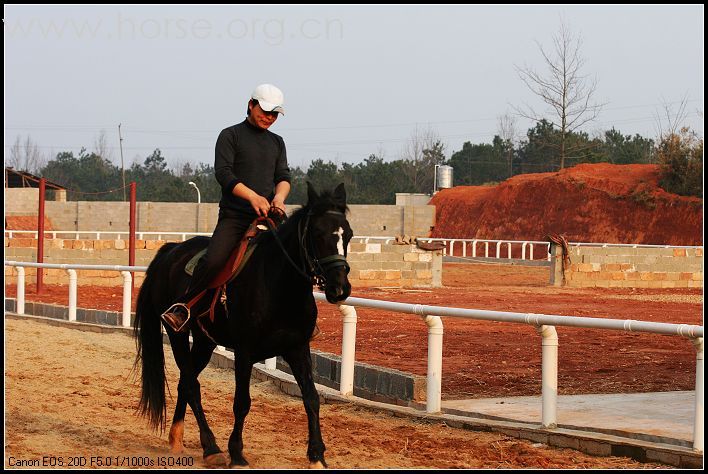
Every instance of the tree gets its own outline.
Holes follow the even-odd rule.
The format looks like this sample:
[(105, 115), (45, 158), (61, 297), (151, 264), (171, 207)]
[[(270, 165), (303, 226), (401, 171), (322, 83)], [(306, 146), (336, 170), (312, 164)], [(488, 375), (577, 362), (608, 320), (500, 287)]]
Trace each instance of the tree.
[(68, 199), (92, 201), (97, 200), (118, 200), (122, 199), (122, 193), (112, 192), (110, 191), (120, 187), (120, 170), (107, 160), (95, 153), (89, 153), (83, 147), (76, 158), (72, 152), (61, 152), (40, 171), (43, 176), (66, 187), (69, 192)]
[(105, 130), (101, 130), (99, 134), (96, 138), (94, 142), (94, 150), (95, 154), (111, 162), (112, 162), (112, 154), (108, 145), (108, 143)]
[(667, 191), (682, 195), (703, 197), (702, 169), (703, 157), (703, 139), (698, 137), (696, 133), (688, 127), (684, 127), (676, 133), (668, 134), (662, 137), (657, 148), (657, 154), (661, 169), (660, 185)]
[(665, 103), (664, 110), (667, 121), (658, 120), (659, 134), (658, 143), (656, 152), (658, 161), (661, 167), (660, 184), (667, 191), (682, 195), (702, 197), (703, 193), (702, 175), (703, 153), (703, 139), (698, 137), (696, 133), (688, 127), (680, 125), (685, 121), (686, 115), (685, 111), (687, 101), (685, 97), (679, 105), (677, 113), (673, 114), (671, 107)]
[[(568, 135), (597, 117), (603, 104), (593, 103), (593, 97), (596, 91), (597, 83), (596, 79), (591, 80), (580, 72), (585, 61), (580, 55), (581, 38), (574, 38), (562, 21), (559, 33), (553, 37), (554, 51), (552, 55), (546, 52), (541, 44), (536, 41), (548, 70), (545, 76), (529, 67), (516, 67), (518, 74), (526, 86), (546, 104), (550, 106), (553, 119), (550, 123), (560, 130), (559, 143), (549, 143), (551, 147), (557, 148), (560, 160), (560, 169), (564, 168), (567, 155), (576, 152), (568, 143)], [(514, 107), (519, 115), (539, 122), (545, 117), (529, 106)]]
[(492, 144), (472, 144), (469, 142), (464, 142), (462, 150), (453, 153), (449, 161), (454, 170), (456, 182), (462, 185), (480, 185), (494, 182), (498, 182), (506, 178), (507, 172), (506, 162), (502, 159), (503, 147), (503, 142), (499, 136), (495, 136)]
[(498, 117), (498, 135), (502, 143), (502, 152), (503, 158), (508, 162), (508, 177), (513, 177), (513, 161), (515, 144), (517, 132), (516, 129), (516, 118), (508, 114)]
[(406, 176), (413, 190), (409, 192), (426, 193), (431, 192), (433, 187), (435, 168), (435, 164), (443, 164), (445, 160), (444, 153), (444, 146), (438, 134), (431, 128), (419, 129), (417, 125), (409, 139), (401, 155), (404, 175)]
[(6, 164), (20, 171), (25, 171), (36, 175), (42, 167), (46, 164), (45, 158), (39, 150), (39, 147), (34, 143), (28, 134), (23, 145), (18, 134), (14, 143), (10, 149), (10, 156)]
[(629, 135), (625, 136), (619, 131), (613, 128), (605, 132), (604, 137), (604, 141), (601, 152), (610, 163), (619, 164), (644, 163), (654, 163), (654, 141), (651, 139), (646, 139), (637, 134), (633, 137)]

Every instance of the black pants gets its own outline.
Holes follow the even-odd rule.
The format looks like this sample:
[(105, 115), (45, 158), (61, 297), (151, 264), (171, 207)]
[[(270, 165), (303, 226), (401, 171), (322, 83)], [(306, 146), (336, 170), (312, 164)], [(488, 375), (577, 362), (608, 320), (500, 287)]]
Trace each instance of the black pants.
[(207, 249), (207, 253), (200, 259), (195, 269), (186, 294), (179, 298), (180, 302), (187, 303), (200, 292), (205, 289), (224, 267), (256, 216), (236, 212), (229, 209), (220, 208), (218, 221)]

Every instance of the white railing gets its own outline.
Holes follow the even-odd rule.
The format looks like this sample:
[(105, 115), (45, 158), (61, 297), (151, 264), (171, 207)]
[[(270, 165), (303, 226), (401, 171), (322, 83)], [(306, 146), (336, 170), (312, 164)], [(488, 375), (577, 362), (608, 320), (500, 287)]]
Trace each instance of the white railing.
[[(512, 259), (512, 247), (519, 250), (517, 259), (526, 260), (534, 260), (534, 251), (536, 247), (537, 260), (551, 261), (549, 241), (534, 241), (490, 239), (435, 238), (419, 237), (421, 242), (441, 242), (445, 244), (444, 255), (453, 257), (476, 258)], [(128, 240), (130, 233), (126, 231), (45, 231), (44, 234), (54, 239), (59, 238), (74, 239), (78, 240), (82, 238), (100, 240), (101, 236), (116, 239), (123, 237)], [(702, 246), (683, 246), (636, 244), (569, 242), (569, 247), (616, 247), (639, 248), (702, 248)], [(193, 236), (211, 236), (212, 232), (154, 232), (136, 232), (136, 238), (140, 240), (163, 240), (163, 236), (178, 236), (179, 240), (184, 241)], [(351, 242), (366, 243), (375, 242), (389, 244), (395, 241), (397, 237), (387, 236), (354, 236)], [(30, 230), (5, 230), (5, 237), (12, 238), (17, 236), (37, 239), (38, 232)]]
[[(59, 238), (70, 239), (76, 239), (101, 240), (102, 236), (104, 238), (119, 239), (124, 236), (124, 239), (128, 239), (130, 235), (130, 231), (64, 231), (57, 230), (53, 231), (44, 231), (45, 238), (50, 238), (55, 239)], [(159, 232), (136, 232), (136, 239), (145, 240), (147, 236), (154, 240), (162, 240), (162, 236), (179, 236), (182, 241), (187, 240), (187, 236), (211, 236), (212, 232), (191, 232), (169, 231), (163, 231)], [(5, 230), (5, 236), (9, 238), (13, 238), (17, 236), (36, 239), (39, 231), (25, 230)]]
[[(354, 306), (374, 308), (417, 315), (423, 318), (428, 328), (428, 348), (426, 413), (436, 413), (441, 411), (443, 317), (450, 317), (524, 324), (533, 326), (542, 339), (542, 391), (541, 395), (542, 411), (542, 427), (551, 428), (557, 427), (558, 345), (558, 339), (555, 326), (564, 326), (676, 335), (691, 339), (696, 351), (696, 365), (693, 450), (703, 452), (703, 327), (695, 325), (660, 323), (642, 321), (506, 312), (413, 304), (350, 297), (338, 305), (343, 317), (343, 335), (340, 380), (340, 393), (345, 396), (353, 396), (355, 357), (356, 327), (357, 316)], [(130, 277), (130, 271), (146, 271), (147, 267), (138, 266), (82, 265), (5, 261), (5, 266), (16, 267), (18, 272), (17, 291), (17, 314), (24, 314), (25, 309), (24, 280), (24, 267), (65, 269), (69, 275), (69, 321), (76, 321), (77, 269), (119, 271), (124, 275), (122, 325), (129, 328), (132, 283)], [(266, 369), (275, 369), (275, 357), (266, 361)], [(315, 292), (315, 300), (326, 302), (325, 294)]]
[[(457, 257), (512, 259), (512, 247), (519, 250), (519, 259), (524, 260), (534, 260), (534, 246), (543, 250), (538, 259), (550, 261), (550, 243), (546, 241), (535, 241), (487, 239), (437, 238), (417, 237), (421, 242), (441, 242), (445, 244), (445, 255)], [(701, 246), (684, 246), (640, 244), (593, 243), (581, 242), (568, 242), (569, 247), (601, 247), (652, 248), (680, 248), (687, 249), (704, 248)], [(352, 242), (368, 243), (372, 241), (381, 242), (387, 244), (395, 241), (396, 237), (384, 236), (356, 236), (352, 238)]]
[(25, 308), (25, 267), (33, 268), (54, 269), (62, 269), (66, 271), (69, 277), (69, 321), (76, 321), (78, 277), (75, 270), (96, 270), (119, 271), (123, 275), (122, 324), (123, 328), (131, 326), (132, 278), (131, 272), (143, 272), (147, 270), (146, 266), (95, 265), (69, 264), (59, 264), (5, 261), (5, 266), (9, 266), (16, 267), (18, 273), (17, 278), (17, 314), (24, 314)]

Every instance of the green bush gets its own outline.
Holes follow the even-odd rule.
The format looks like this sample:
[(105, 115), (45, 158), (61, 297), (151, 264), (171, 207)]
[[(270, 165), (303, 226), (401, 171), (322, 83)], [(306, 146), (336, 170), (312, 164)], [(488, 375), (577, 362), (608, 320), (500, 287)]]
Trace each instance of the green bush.
[(703, 166), (703, 139), (697, 137), (696, 133), (685, 127), (677, 133), (668, 133), (661, 137), (657, 149), (657, 157), (661, 167), (660, 184), (666, 191), (685, 196), (703, 197), (702, 170)]

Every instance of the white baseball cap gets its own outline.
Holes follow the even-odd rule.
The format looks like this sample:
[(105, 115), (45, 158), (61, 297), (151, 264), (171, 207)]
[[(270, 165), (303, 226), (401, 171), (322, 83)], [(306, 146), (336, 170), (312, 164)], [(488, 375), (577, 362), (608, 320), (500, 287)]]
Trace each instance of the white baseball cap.
[(284, 115), (284, 97), (282, 91), (272, 84), (262, 84), (257, 86), (253, 92), (251, 98), (257, 100), (260, 106), (264, 111), (269, 112), (275, 111)]

